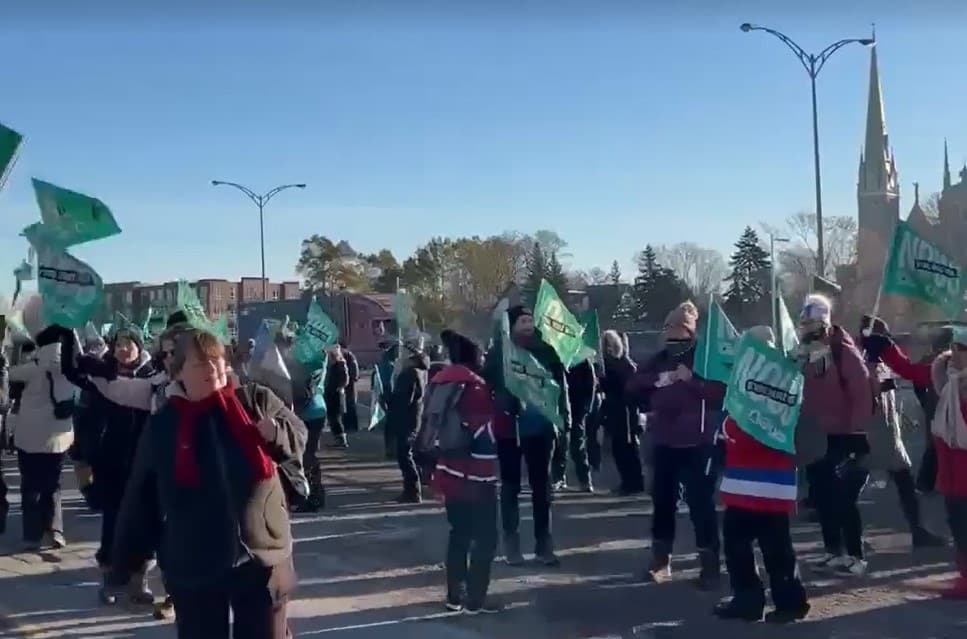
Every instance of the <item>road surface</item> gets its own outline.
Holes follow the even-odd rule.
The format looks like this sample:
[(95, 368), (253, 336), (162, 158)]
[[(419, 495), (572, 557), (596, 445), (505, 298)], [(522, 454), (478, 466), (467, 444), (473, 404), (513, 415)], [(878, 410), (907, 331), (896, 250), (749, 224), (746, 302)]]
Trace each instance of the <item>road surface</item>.
[[(714, 635), (772, 638), (776, 629), (717, 621), (709, 612), (720, 595), (700, 593), (688, 582), (697, 569), (687, 515), (681, 515), (676, 579), (668, 584), (650, 586), (637, 578), (647, 554), (650, 506), (648, 499), (619, 499), (604, 494), (562, 493), (554, 507), (554, 525), (563, 565), (559, 569), (495, 566), (493, 594), (509, 607), (503, 614), (475, 618), (442, 613), (443, 581), (442, 565), (447, 531), (440, 504), (396, 505), (391, 500), (399, 491), (398, 470), (383, 459), (379, 434), (358, 434), (350, 450), (323, 452), (330, 506), (323, 514), (294, 518), (295, 556), (301, 583), (289, 609), (296, 636), (341, 639), (586, 639), (623, 638), (704, 639)], [(858, 580), (827, 579), (810, 573), (808, 563), (820, 555), (818, 527), (798, 520), (793, 532), (813, 606), (809, 620), (782, 631), (785, 638), (892, 639), (929, 637), (939, 639), (967, 636), (967, 607), (931, 597), (920, 586), (952, 575), (950, 549), (911, 554), (892, 484), (884, 488), (867, 488), (863, 505), (871, 548), (869, 577)], [(88, 512), (75, 489), (66, 490), (66, 528), (70, 546), (59, 554), (18, 554), (20, 526), (19, 505), (13, 505), (7, 533), (0, 540), (0, 639), (82, 637), (153, 639), (175, 636), (172, 625), (151, 620), (145, 611), (97, 605), (98, 574), (93, 561), (100, 518)], [(939, 503), (925, 502), (930, 527), (944, 531)], [(4, 458), (5, 477), (13, 488), (18, 482), (14, 459)], [(530, 535), (529, 507), (523, 509), (524, 540)], [(608, 471), (596, 481), (605, 489), (613, 479)]]

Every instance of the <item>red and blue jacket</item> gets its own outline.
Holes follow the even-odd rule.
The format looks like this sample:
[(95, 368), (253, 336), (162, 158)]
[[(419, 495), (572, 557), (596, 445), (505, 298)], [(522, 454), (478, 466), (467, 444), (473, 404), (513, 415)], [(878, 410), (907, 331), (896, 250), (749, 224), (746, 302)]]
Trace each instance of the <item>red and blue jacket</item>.
[(794, 510), (797, 496), (796, 475), (796, 463), (794, 455), (764, 445), (742, 430), (730, 415), (723, 421), (722, 436), (725, 441), (725, 467), (720, 488), (721, 502), (728, 507), (754, 511), (778, 513), (790, 513)]

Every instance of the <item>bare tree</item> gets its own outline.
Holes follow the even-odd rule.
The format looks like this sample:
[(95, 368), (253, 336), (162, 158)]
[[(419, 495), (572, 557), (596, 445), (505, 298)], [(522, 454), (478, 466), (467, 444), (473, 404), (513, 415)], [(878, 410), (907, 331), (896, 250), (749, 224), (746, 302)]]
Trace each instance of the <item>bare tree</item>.
[(591, 285), (602, 285), (610, 283), (611, 280), (608, 272), (598, 267), (593, 267), (586, 273), (586, 280)]
[(705, 248), (691, 242), (681, 242), (673, 245), (655, 247), (655, 253), (658, 263), (665, 267), (672, 269), (688, 286), (693, 293), (703, 297), (719, 290), (724, 279), (728, 272), (728, 268), (724, 257), (717, 250)]
[[(767, 239), (771, 235), (784, 237), (790, 241), (782, 245), (777, 256), (777, 263), (781, 276), (788, 282), (795, 280), (792, 288), (799, 289), (804, 287), (808, 290), (808, 283), (817, 271), (817, 229), (816, 216), (808, 212), (799, 212), (787, 218), (784, 225), (779, 228), (762, 223), (763, 238)], [(824, 273), (829, 277), (835, 277), (837, 267), (854, 263), (856, 259), (856, 246), (858, 227), (856, 219), (849, 216), (830, 216), (824, 218)]]

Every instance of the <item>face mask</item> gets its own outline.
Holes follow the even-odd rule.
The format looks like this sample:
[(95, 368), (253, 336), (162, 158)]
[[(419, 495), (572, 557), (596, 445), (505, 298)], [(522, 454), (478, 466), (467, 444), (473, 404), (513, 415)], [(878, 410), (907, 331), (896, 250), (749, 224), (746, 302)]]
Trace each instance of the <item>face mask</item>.
[(677, 357), (682, 355), (687, 352), (693, 347), (694, 343), (693, 339), (667, 339), (665, 342), (665, 348), (669, 355), (673, 357)]

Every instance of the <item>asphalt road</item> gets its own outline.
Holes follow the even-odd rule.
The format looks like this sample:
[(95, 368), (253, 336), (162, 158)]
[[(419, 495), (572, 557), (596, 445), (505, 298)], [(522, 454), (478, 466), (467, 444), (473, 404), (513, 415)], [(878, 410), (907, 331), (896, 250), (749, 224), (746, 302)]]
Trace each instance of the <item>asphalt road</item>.
[[(625, 638), (704, 639), (717, 633), (751, 638), (776, 636), (773, 628), (717, 621), (709, 612), (721, 594), (700, 593), (689, 583), (697, 570), (688, 517), (681, 514), (675, 580), (663, 585), (646, 585), (637, 578), (647, 555), (650, 501), (573, 493), (560, 494), (554, 510), (555, 535), (562, 559), (561, 568), (495, 566), (493, 592), (509, 609), (487, 618), (443, 614), (443, 559), (447, 530), (439, 503), (403, 507), (390, 501), (399, 491), (398, 470), (382, 458), (379, 434), (357, 434), (349, 451), (324, 451), (324, 466), (329, 489), (330, 508), (316, 516), (297, 516), (294, 522), (296, 562), (301, 582), (289, 609), (296, 636), (348, 639), (558, 639)], [(809, 619), (782, 631), (787, 638), (880, 639), (964, 637), (967, 630), (967, 607), (937, 599), (923, 590), (923, 584), (953, 575), (949, 549), (912, 554), (892, 486), (867, 489), (863, 506), (871, 547), (869, 576), (858, 580), (829, 579), (811, 574), (807, 565), (821, 554), (817, 525), (797, 520), (794, 537), (814, 609)], [(155, 639), (174, 636), (172, 625), (153, 621), (145, 611), (97, 605), (98, 576), (93, 560), (100, 519), (86, 510), (77, 491), (66, 492), (67, 550), (42, 555), (17, 553), (20, 528), (19, 506), (14, 505), (7, 532), (0, 541), (0, 639), (82, 637)], [(943, 530), (942, 515), (936, 499), (925, 502), (930, 527)], [(13, 488), (19, 483), (12, 458), (4, 459), (4, 475)], [(529, 504), (523, 510), (524, 540), (530, 537)], [(611, 485), (611, 472), (596, 480), (601, 489)]]

